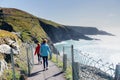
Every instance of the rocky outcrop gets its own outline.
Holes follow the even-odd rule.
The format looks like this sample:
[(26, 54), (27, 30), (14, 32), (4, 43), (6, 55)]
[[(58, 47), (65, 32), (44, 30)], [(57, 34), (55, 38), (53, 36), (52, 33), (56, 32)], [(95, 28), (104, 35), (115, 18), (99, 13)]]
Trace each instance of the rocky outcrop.
[(11, 49), (14, 54), (18, 54), (20, 50), (19, 51), (19, 47), (18, 43), (10, 39), (8, 39), (7, 42), (6, 41), (2, 41), (7, 43), (7, 44), (2, 43), (4, 44), (0, 44), (0, 53), (9, 54), (11, 53)]
[(8, 67), (7, 63), (11, 62), (10, 54), (12, 53), (15, 54), (19, 54), (20, 51), (19, 46), (19, 42), (20, 44), (18, 37), (13, 33), (7, 31), (1, 30), (0, 31), (0, 76), (3, 74), (4, 70), (8, 69)]
[(1, 76), (4, 70), (7, 69), (8, 69), (7, 64), (7, 62), (3, 59), (1, 60), (0, 61), (0, 76)]
[(5, 44), (1, 44), (0, 47), (0, 53), (9, 54), (11, 54), (11, 50), (12, 50), (14, 54), (18, 54), (19, 52), (19, 48), (15, 47), (15, 48), (8, 46), (10, 45)]

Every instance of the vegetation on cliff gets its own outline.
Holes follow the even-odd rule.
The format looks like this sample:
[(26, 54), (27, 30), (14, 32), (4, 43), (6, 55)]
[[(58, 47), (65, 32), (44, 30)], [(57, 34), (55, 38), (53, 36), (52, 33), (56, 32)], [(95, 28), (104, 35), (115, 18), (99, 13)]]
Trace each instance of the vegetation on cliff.
[(28, 42), (37, 41), (35, 40), (41, 41), (41, 37), (42, 38), (46, 37), (46, 34), (42, 28), (39, 24), (39, 19), (36, 17), (23, 11), (17, 9), (9, 8), (3, 8), (1, 9), (0, 20), (0, 29), (2, 29), (13, 32), (13, 31), (18, 33), (20, 37), (22, 40), (23, 41), (25, 42), (30, 41)]
[[(8, 32), (10, 31), (0, 30), (0, 47), (1, 45), (0, 52), (0, 64), (1, 62), (0, 67), (1, 65), (0, 70), (1, 68), (0, 72), (0, 74), (3, 70), (3, 73), (1, 74), (0, 75), (0, 78), (6, 80), (11, 80), (13, 76), (12, 77), (13, 74), (12, 69), (11, 66), (12, 68), (11, 61), (11, 54), (2, 53), (2, 44), (7, 44), (5, 45), (11, 46), (12, 44), (8, 41), (13, 41), (17, 44), (13, 47), (17, 47), (15, 46), (19, 45), (17, 46), (21, 47), (22, 42), (21, 41), (18, 36), (14, 33)], [(20, 49), (21, 51), (20, 50), (19, 55), (15, 55), (14, 53), (14, 59), (15, 69), (16, 75), (16, 79), (19, 80), (21, 70), (22, 72), (23, 70), (25, 75), (27, 71), (27, 65), (25, 61), (25, 60), (27, 59), (23, 59), (23, 56), (26, 55), (25, 50), (25, 49), (23, 46), (22, 49)], [(21, 60), (21, 59), (24, 60), (22, 63)], [(7, 48), (4, 49), (7, 50)], [(24, 52), (21, 52), (22, 50)], [(2, 76), (1, 77), (2, 74), (4, 75)], [(7, 61), (7, 65), (6, 63)]]

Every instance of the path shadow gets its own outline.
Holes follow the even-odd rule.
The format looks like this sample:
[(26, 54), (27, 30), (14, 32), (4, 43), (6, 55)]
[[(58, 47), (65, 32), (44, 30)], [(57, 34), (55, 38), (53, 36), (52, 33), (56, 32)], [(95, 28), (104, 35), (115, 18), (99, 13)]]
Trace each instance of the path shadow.
[(45, 79), (46, 80), (47, 80), (52, 77), (55, 77), (65, 72), (62, 71), (60, 72), (59, 72)]
[(53, 75), (53, 77), (55, 77), (65, 72), (62, 71), (58, 73)]
[(28, 77), (32, 77), (40, 74), (40, 72), (44, 71), (42, 70), (35, 72), (29, 75), (31, 76)]

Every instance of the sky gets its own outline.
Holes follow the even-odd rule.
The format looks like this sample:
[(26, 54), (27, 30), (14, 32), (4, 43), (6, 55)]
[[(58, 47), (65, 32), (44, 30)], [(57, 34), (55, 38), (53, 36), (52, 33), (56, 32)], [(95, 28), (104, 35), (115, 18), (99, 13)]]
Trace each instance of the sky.
[[(95, 27), (102, 28), (100, 29), (104, 28), (113, 30), (113, 28), (117, 30), (119, 29), (120, 27), (120, 0), (0, 0), (0, 7), (15, 8), (20, 9), (27, 12), (32, 14), (38, 17), (43, 18), (49, 20), (51, 20), (64, 25), (84, 26)], [(116, 28), (114, 28), (115, 26)], [(117, 27), (118, 29), (116, 29)]]

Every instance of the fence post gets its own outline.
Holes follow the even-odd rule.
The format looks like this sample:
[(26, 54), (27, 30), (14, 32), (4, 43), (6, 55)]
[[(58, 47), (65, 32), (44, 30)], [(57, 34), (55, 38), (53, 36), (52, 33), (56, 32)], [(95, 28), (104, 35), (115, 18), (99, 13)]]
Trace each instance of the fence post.
[(59, 52), (57, 52), (56, 55), (56, 62), (58, 66), (58, 56)]
[(11, 57), (12, 68), (13, 74), (13, 80), (16, 80), (15, 73), (14, 61), (13, 52), (12, 47), (11, 49), (11, 55), (10, 53)]
[(116, 65), (115, 76), (115, 80), (120, 80), (120, 63)]
[(74, 64), (74, 68), (75, 74), (74, 72), (75, 75), (74, 76), (75, 80), (79, 80), (80, 78), (79, 74), (80, 76), (79, 72), (80, 74), (79, 70), (80, 71), (79, 69), (81, 68), (79, 68), (80, 66), (79, 62), (75, 62)]
[(63, 54), (65, 54), (64, 51), (65, 50), (63, 45)]
[(31, 49), (32, 61), (32, 68), (34, 64), (34, 52), (33, 47), (34, 49), (33, 45), (31, 45)]
[(75, 76), (74, 67), (74, 54), (73, 45), (71, 45), (71, 49), (72, 61), (72, 80), (75, 80)]
[(30, 67), (29, 60), (28, 49), (28, 44), (26, 48), (27, 52), (27, 59), (28, 71), (28, 76), (30, 76)]
[(65, 72), (67, 68), (67, 54), (63, 54), (63, 72)]

